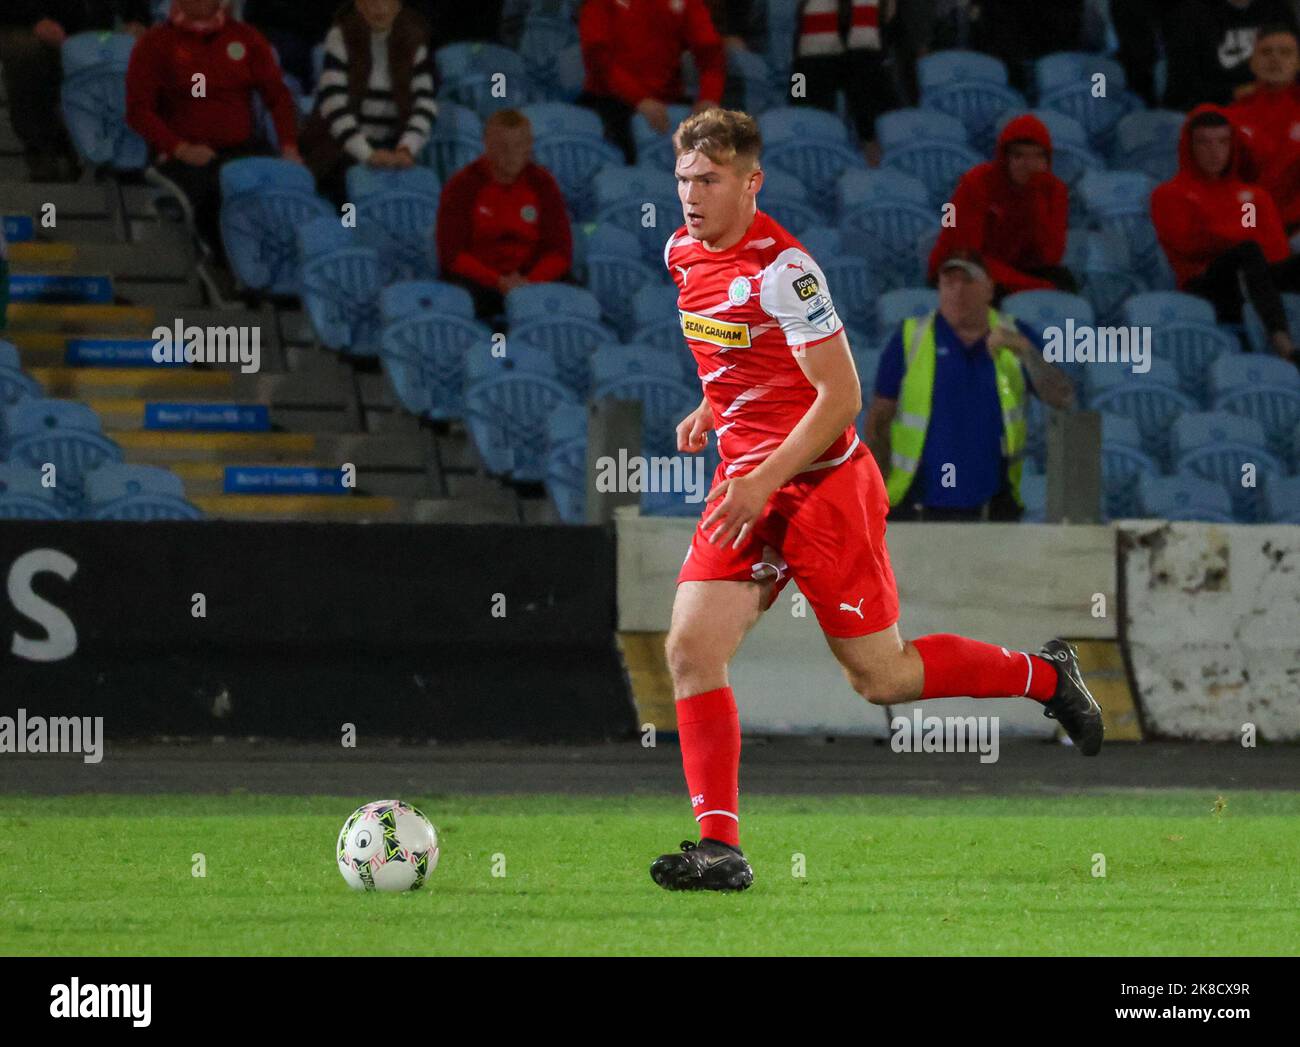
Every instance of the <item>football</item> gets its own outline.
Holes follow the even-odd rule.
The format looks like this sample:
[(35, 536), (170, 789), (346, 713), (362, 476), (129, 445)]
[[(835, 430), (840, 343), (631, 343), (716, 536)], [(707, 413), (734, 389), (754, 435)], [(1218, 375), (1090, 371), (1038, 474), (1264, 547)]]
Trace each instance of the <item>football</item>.
[(419, 889), (438, 863), (439, 850), (436, 830), (424, 814), (414, 807), (399, 800), (381, 800), (366, 804), (354, 811), (344, 823), (337, 840), (337, 861), (341, 874), (350, 887), (357, 890), (399, 892)]

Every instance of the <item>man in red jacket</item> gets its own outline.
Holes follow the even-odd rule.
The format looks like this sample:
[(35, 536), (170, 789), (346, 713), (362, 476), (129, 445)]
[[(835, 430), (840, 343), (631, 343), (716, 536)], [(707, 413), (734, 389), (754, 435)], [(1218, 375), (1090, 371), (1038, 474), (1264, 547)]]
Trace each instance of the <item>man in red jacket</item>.
[(515, 109), (495, 112), (484, 125), (484, 154), (452, 176), (444, 186), (439, 204), (436, 234), (440, 268), (445, 279), (467, 288), (475, 298), (476, 313), (489, 319), (502, 312), (505, 295), (522, 284), (560, 280), (570, 269), (572, 242), (570, 225), (561, 191), (548, 170), (531, 160), (532, 132), (528, 118)]
[(257, 30), (230, 17), (224, 0), (175, 0), (166, 21), (150, 29), (135, 45), (127, 72), (127, 123), (149, 143), (157, 172), (184, 194), (192, 206), (198, 231), (211, 247), (219, 250), (220, 166), (230, 159), (271, 152), (258, 130), (253, 93), (259, 93), (271, 114), (284, 158), (301, 163), (297, 148), (297, 112), (272, 48)]
[(1293, 257), (1274, 201), (1267, 192), (1243, 179), (1239, 168), (1245, 156), (1244, 137), (1221, 106), (1201, 105), (1192, 110), (1183, 124), (1179, 147), (1179, 171), (1173, 178), (1157, 187), (1150, 200), (1154, 227), (1181, 290), (1209, 299), (1221, 321), (1238, 322), (1243, 304), (1241, 286), (1263, 321), (1275, 351), (1288, 360), (1296, 357), (1279, 291), (1300, 289), (1300, 261)]
[(929, 260), (929, 281), (935, 283), (939, 264), (958, 250), (973, 250), (983, 256), (985, 268), (996, 284), (997, 301), (1006, 294), (1031, 289), (1078, 290), (1074, 276), (1060, 264), (1065, 250), (1068, 219), (1068, 188), (1051, 170), (1052, 141), (1045, 125), (1033, 115), (1025, 114), (1010, 120), (999, 136), (994, 159), (972, 168), (960, 180)]
[(1262, 29), (1256, 41), (1250, 64), (1256, 79), (1246, 94), (1228, 108), (1230, 118), (1244, 135), (1250, 158), (1248, 171), (1256, 182), (1272, 196), (1280, 211), (1283, 224), (1290, 232), (1300, 225), (1300, 89), (1296, 78), (1300, 71), (1300, 44), (1292, 27), (1280, 24)]
[(721, 104), (725, 78), (725, 63), (722, 42), (703, 0), (585, 0), (579, 18), (579, 33), (586, 71), (584, 91), (577, 101), (600, 114), (609, 140), (623, 149), (629, 164), (635, 162), (635, 149), (629, 126), (633, 113), (640, 112), (657, 133), (668, 132), (667, 104), (684, 102), (680, 75), (683, 53), (688, 50), (694, 55), (699, 81), (698, 99), (693, 106), (695, 112)]

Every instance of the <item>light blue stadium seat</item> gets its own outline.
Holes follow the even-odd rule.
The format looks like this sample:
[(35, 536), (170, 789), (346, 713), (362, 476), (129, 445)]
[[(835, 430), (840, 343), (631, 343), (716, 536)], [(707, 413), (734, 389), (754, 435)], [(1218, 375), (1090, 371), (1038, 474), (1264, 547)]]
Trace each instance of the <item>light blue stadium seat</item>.
[(771, 67), (762, 55), (748, 50), (728, 48), (725, 53), (728, 78), (740, 93), (736, 104), (744, 111), (756, 116), (761, 114), (779, 103), (783, 96), (778, 92)]
[(56, 488), (46, 488), (42, 482), (42, 473), (40, 469), (21, 464), (0, 462), (0, 520), (58, 520), (67, 518), (68, 514), (64, 504), (56, 497)]
[(619, 369), (608, 377), (613, 368), (607, 368), (609, 357), (598, 353), (593, 359), (593, 383), (592, 400), (599, 401), (607, 398), (640, 402), (642, 411), (642, 453), (647, 456), (676, 454), (676, 425), (701, 402), (699, 386), (693, 387), (681, 379), (676, 360), (668, 354), (645, 347), (636, 353), (636, 362), (643, 366), (640, 370)]
[(1300, 524), (1300, 476), (1274, 477), (1263, 490), (1264, 518), (1269, 522)]
[(77, 153), (87, 164), (95, 167), (108, 166), (118, 170), (141, 170), (148, 163), (147, 143), (126, 124), (125, 76), (135, 38), (127, 34), (84, 32), (67, 37), (62, 46), (63, 83), (60, 94), (64, 122)]
[(604, 344), (591, 357), (592, 386), (597, 389), (631, 375), (650, 375), (679, 381), (683, 380), (680, 353), (650, 345), (634, 343)]
[(1142, 171), (1158, 183), (1170, 179), (1177, 173), (1180, 136), (1186, 113), (1160, 109), (1132, 111), (1116, 124), (1111, 166), (1121, 169)]
[(933, 203), (942, 203), (950, 200), (960, 178), (969, 170), (983, 161), (983, 157), (969, 146), (966, 126), (958, 119), (944, 113), (923, 109), (899, 109), (882, 115), (877, 121), (877, 135), (883, 152), (882, 165), (915, 177), (925, 185)]
[(988, 154), (993, 146), (994, 128), (999, 117), (1009, 111), (1022, 111), (1028, 107), (1021, 93), (1009, 87), (1006, 68), (1000, 60), (992, 56), (971, 51), (949, 50), (933, 52), (921, 58), (916, 66), (922, 107), (937, 110), (958, 118), (967, 128), (972, 145), (983, 154)]
[(837, 115), (812, 107), (783, 106), (769, 110), (758, 118), (764, 142), (764, 167), (783, 170), (796, 177), (805, 185), (811, 200), (831, 199), (841, 175), (847, 170), (865, 170), (865, 162), (861, 154), (850, 144), (847, 126)]
[(510, 292), (505, 299), (506, 318), (511, 326), (527, 321), (562, 315), (598, 322), (602, 312), (599, 300), (588, 289), (564, 283), (529, 283), (521, 286)]
[(297, 295), (301, 284), (297, 231), (315, 219), (336, 217), (330, 205), (315, 193), (314, 178), (304, 166), (277, 159), (256, 157), (227, 162), (221, 169), (220, 178), (223, 199), (220, 218), (222, 237), (233, 271), (246, 287), (275, 295)]
[(634, 327), (639, 328), (667, 320), (671, 320), (680, 329), (677, 304), (678, 290), (675, 284), (664, 282), (644, 284), (634, 295), (631, 302), (631, 321)]
[(1127, 240), (1133, 265), (1141, 272), (1156, 264), (1156, 256), (1162, 256), (1150, 217), (1150, 197), (1155, 185), (1150, 177), (1140, 172), (1089, 170), (1077, 186), (1089, 216), (1099, 229), (1117, 234)]
[(23, 372), (20, 354), (15, 346), (8, 342), (0, 339), (0, 407), (16, 403), (21, 400), (39, 398), (44, 395), (42, 388), (36, 381)]
[(463, 397), (467, 359), (471, 356), (486, 356), (491, 354), (492, 333), (486, 326), (471, 319), (431, 310), (405, 312), (385, 324), (381, 332), (380, 353), (383, 368), (398, 399), (407, 410), (418, 416), (436, 420), (461, 418), (464, 410)]
[(99, 416), (87, 405), (78, 401), (47, 399), (21, 400), (5, 409), (5, 457), (13, 464), (39, 469), (47, 463), (53, 463), (55, 480), (54, 496), (69, 513), (78, 513), (83, 499), (85, 475), (104, 464), (122, 461), (122, 452), (118, 445), (103, 435)]
[[(1034, 66), (1039, 106), (1064, 112), (1083, 125), (1095, 150), (1103, 155), (1109, 152), (1117, 124), (1127, 114), (1143, 106), (1141, 100), (1125, 90), (1125, 77), (1121, 66), (1112, 58), (1085, 52), (1058, 52), (1040, 57)], [(1104, 84), (1104, 94), (1098, 96), (1096, 92), (1100, 84)], [(1099, 73), (1104, 80), (1095, 80)]]
[[(1222, 484), (1230, 493), (1236, 518), (1244, 522), (1252, 522), (1260, 518), (1259, 490), (1275, 478), (1285, 474), (1285, 466), (1267, 449), (1263, 427), (1254, 420), (1222, 411), (1185, 413), (1174, 420), (1171, 436), (1171, 452), (1176, 474), (1188, 473)], [(1254, 487), (1244, 486), (1247, 465), (1254, 467)]]
[(1142, 437), (1136, 421), (1122, 415), (1102, 413), (1101, 465), (1107, 514), (1111, 518), (1131, 517), (1138, 514), (1137, 484), (1139, 477), (1159, 474), (1159, 465), (1142, 447)]
[(581, 245), (581, 262), (585, 275), (585, 284), (600, 302), (605, 316), (624, 335), (628, 334), (632, 325), (631, 302), (634, 295), (644, 284), (660, 284), (668, 277), (662, 261), (663, 248), (671, 231), (664, 233), (659, 258), (648, 262), (642, 252), (640, 240), (628, 230), (602, 223), (582, 227), (574, 245)]
[(85, 476), (85, 513), (88, 518), (98, 520), (142, 521), (203, 519), (203, 512), (186, 500), (183, 485), (179, 477), (167, 469), (144, 465), (105, 463)]
[(929, 200), (928, 190), (919, 180), (897, 171), (880, 169), (873, 171), (847, 171), (838, 184), (839, 223), (847, 250), (864, 254), (876, 275), (880, 288), (888, 290), (919, 283), (926, 275), (916, 255), (916, 244), (922, 235), (938, 227), (940, 216)]
[(662, 133), (655, 131), (640, 112), (633, 115), (630, 124), (637, 167), (647, 167), (671, 174), (675, 168), (675, 156), (671, 139), (673, 131), (690, 113), (690, 107), (685, 105), (668, 105), (667, 109), (668, 115), (668, 130)]
[(563, 522), (576, 524), (585, 522), (586, 483), (587, 479), (587, 410), (583, 405), (576, 403), (561, 403), (553, 411), (547, 421), (547, 451), (545, 485)]
[(435, 234), (440, 187), (436, 174), (429, 168), (418, 166), (402, 170), (377, 170), (358, 163), (349, 169), (347, 177), (347, 195), (357, 208), (357, 229), (363, 241), (379, 252), (383, 285), (403, 280), (432, 277), (436, 272)]
[(1046, 523), (1046, 478), (1042, 473), (1024, 472), (1021, 477), (1020, 492), (1024, 507), (1021, 517), (1022, 523)]
[(557, 59), (564, 49), (578, 42), (576, 18), (563, 0), (553, 0), (549, 3), (540, 4), (535, 1), (524, 17), (517, 49), (524, 62), (525, 70), (534, 89), (549, 96), (556, 89), (558, 73)]
[(379, 307), (383, 322), (389, 323), (414, 314), (431, 312), (440, 316), (453, 317), (471, 321), (476, 318), (473, 298), (469, 291), (458, 285), (438, 281), (414, 280), (396, 283), (384, 288), (379, 297)]
[(879, 292), (872, 271), (864, 258), (847, 254), (819, 256), (815, 259), (821, 268), (826, 279), (827, 288), (841, 319), (845, 324), (861, 328), (872, 328), (875, 323), (876, 299)]
[(1130, 297), (1123, 305), (1124, 323), (1151, 329), (1153, 355), (1168, 360), (1177, 368), (1181, 387), (1198, 400), (1205, 400), (1210, 368), (1218, 358), (1236, 354), (1238, 346), (1235, 337), (1216, 325), (1214, 307), (1207, 300), (1179, 292), (1145, 292)]
[(683, 374), (693, 381), (699, 380), (692, 354), (686, 349), (678, 314), (674, 313), (671, 318), (650, 322), (635, 328), (628, 342), (647, 344), (659, 349), (681, 353), (682, 359)]
[[(535, 140), (533, 152), (535, 160), (553, 175), (573, 216), (580, 221), (594, 217), (596, 209), (593, 181), (597, 172), (611, 165), (621, 165), (623, 157), (621, 151), (607, 141), (584, 132), (574, 133), (551, 132)], [(579, 110), (594, 118), (594, 113), (588, 110)], [(562, 103), (544, 103), (548, 105), (558, 105)]]
[(1286, 459), (1290, 449), (1291, 435), (1300, 418), (1300, 373), (1293, 364), (1278, 357), (1252, 353), (1219, 356), (1210, 367), (1208, 385), (1214, 409), (1226, 411), (1253, 419), (1263, 427), (1270, 450), (1279, 458)]
[(338, 218), (313, 219), (299, 231), (302, 279), (302, 297), (305, 310), (319, 341), (328, 348), (360, 356), (372, 356), (378, 354), (380, 321), (379, 307), (380, 265), (377, 251), (361, 242), (356, 230), (343, 228)]
[(590, 386), (590, 367), (591, 355), (599, 347), (618, 343), (618, 335), (602, 322), (578, 316), (558, 313), (551, 315), (535, 315), (520, 321), (511, 323), (509, 339), (511, 345), (523, 344), (549, 353), (555, 360), (558, 378), (581, 398), (585, 398)]
[(877, 300), (878, 335), (882, 345), (890, 340), (906, 318), (923, 316), (938, 308), (938, 291), (925, 287), (912, 287), (892, 290), (881, 294)]
[(654, 167), (640, 166), (635, 167), (609, 166), (597, 173), (594, 183), (597, 220), (635, 235), (640, 244), (643, 260), (662, 263), (664, 245), (668, 238), (682, 223), (682, 211), (673, 176), (668, 172)]
[(798, 239), (805, 249), (815, 260), (820, 261), (824, 257), (830, 257), (843, 253), (842, 239), (839, 230), (829, 225), (817, 225), (803, 230)]
[(424, 161), (444, 184), (453, 174), (479, 157), (483, 151), (482, 138), (483, 122), (480, 116), (470, 108), (447, 101), (439, 101), (438, 114), (423, 156)]
[(1177, 370), (1167, 361), (1157, 358), (1152, 360), (1150, 370), (1145, 373), (1133, 373), (1129, 366), (1120, 364), (1084, 365), (1085, 403), (1089, 409), (1117, 414), (1134, 419), (1142, 433), (1143, 447), (1162, 466), (1169, 458), (1170, 425), (1180, 413), (1197, 411), (1199, 404), (1179, 388)]
[(808, 197), (806, 187), (796, 178), (783, 170), (773, 169), (766, 172), (763, 187), (759, 194), (758, 207), (770, 215), (784, 228), (797, 237), (806, 229), (811, 228), (826, 220), (823, 210)]
[(1177, 521), (1190, 521), (1228, 523), (1234, 522), (1231, 499), (1227, 491), (1221, 484), (1194, 476), (1141, 476), (1137, 485), (1138, 510), (1143, 515)]
[(518, 107), (532, 100), (533, 95), (523, 58), (519, 53), (495, 43), (474, 41), (445, 44), (433, 53), (439, 83), (438, 98), (465, 106), (484, 116), (498, 109)]
[(560, 100), (572, 102), (581, 95), (585, 81), (586, 71), (580, 44), (573, 44), (560, 51), (556, 57), (553, 76), (553, 96)]
[(875, 129), (878, 143), (883, 151), (905, 147), (919, 140), (945, 141), (961, 145), (969, 145), (969, 131), (961, 120), (942, 112), (918, 107), (903, 107), (888, 111), (877, 117)]
[(493, 375), (471, 381), (465, 390), (465, 422), (472, 439), (489, 472), (527, 483), (543, 483), (547, 473), (547, 427), (550, 416), (559, 405), (579, 403), (572, 391), (557, 380), (517, 367), (513, 370), (503, 367)]
[(1083, 229), (1069, 229), (1063, 263), (1078, 279), (1081, 293), (1093, 304), (1099, 321), (1106, 323), (1118, 321), (1124, 301), (1142, 290), (1142, 281), (1132, 267), (1127, 241), (1117, 233)]
[(509, 373), (524, 373), (540, 377), (559, 380), (560, 374), (558, 365), (553, 354), (546, 350), (523, 342), (518, 343), (510, 342), (505, 352), (481, 352), (478, 346), (472, 347), (466, 359), (465, 381), (467, 385)]

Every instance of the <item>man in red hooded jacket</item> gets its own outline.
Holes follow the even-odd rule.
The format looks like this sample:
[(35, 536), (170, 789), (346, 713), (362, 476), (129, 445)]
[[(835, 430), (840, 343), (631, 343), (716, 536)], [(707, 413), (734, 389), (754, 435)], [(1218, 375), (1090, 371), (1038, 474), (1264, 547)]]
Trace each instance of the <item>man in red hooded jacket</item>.
[(929, 260), (929, 280), (935, 282), (940, 263), (958, 250), (976, 251), (983, 257), (985, 268), (995, 283), (998, 298), (1013, 292), (1035, 289), (1078, 290), (1074, 276), (1060, 264), (1065, 250), (1068, 219), (1068, 188), (1051, 170), (1051, 137), (1045, 125), (1033, 115), (1025, 114), (1010, 120), (999, 136), (994, 159), (972, 168), (960, 180)]
[(1300, 86), (1296, 83), (1300, 68), (1300, 44), (1292, 27), (1280, 24), (1262, 29), (1256, 41), (1250, 64), (1256, 79), (1245, 94), (1229, 107), (1230, 118), (1243, 133), (1251, 160), (1244, 171), (1272, 196), (1280, 211), (1283, 224), (1289, 231), (1300, 225)]
[(1243, 304), (1241, 285), (1264, 324), (1276, 352), (1288, 359), (1296, 357), (1279, 291), (1300, 289), (1300, 259), (1293, 257), (1275, 204), (1268, 192), (1244, 180), (1239, 171), (1245, 155), (1244, 137), (1221, 106), (1201, 105), (1192, 110), (1183, 124), (1179, 147), (1179, 172), (1156, 188), (1151, 197), (1152, 220), (1180, 289), (1211, 300), (1221, 321), (1238, 322)]

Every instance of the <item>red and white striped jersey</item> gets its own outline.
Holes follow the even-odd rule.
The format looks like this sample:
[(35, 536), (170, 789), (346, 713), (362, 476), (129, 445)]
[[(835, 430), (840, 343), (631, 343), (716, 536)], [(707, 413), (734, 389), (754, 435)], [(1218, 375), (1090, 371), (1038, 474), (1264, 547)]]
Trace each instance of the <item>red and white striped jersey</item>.
[[(800, 58), (843, 54), (846, 49), (856, 50), (863, 49), (880, 51), (881, 47), (879, 0), (851, 0), (846, 26), (841, 26), (840, 0), (805, 0), (800, 9), (796, 53)], [(847, 30), (842, 37), (841, 30)]]
[[(678, 303), (682, 332), (695, 358), (704, 393), (712, 407), (720, 455), (728, 476), (746, 474), (779, 447), (816, 399), (816, 390), (802, 372), (795, 354), (828, 339), (843, 329), (821, 271), (797, 240), (761, 210), (737, 245), (721, 252), (710, 252), (681, 225), (665, 245), (664, 261), (679, 291)], [(849, 425), (808, 470), (827, 468), (847, 460), (860, 444), (854, 425)]]

